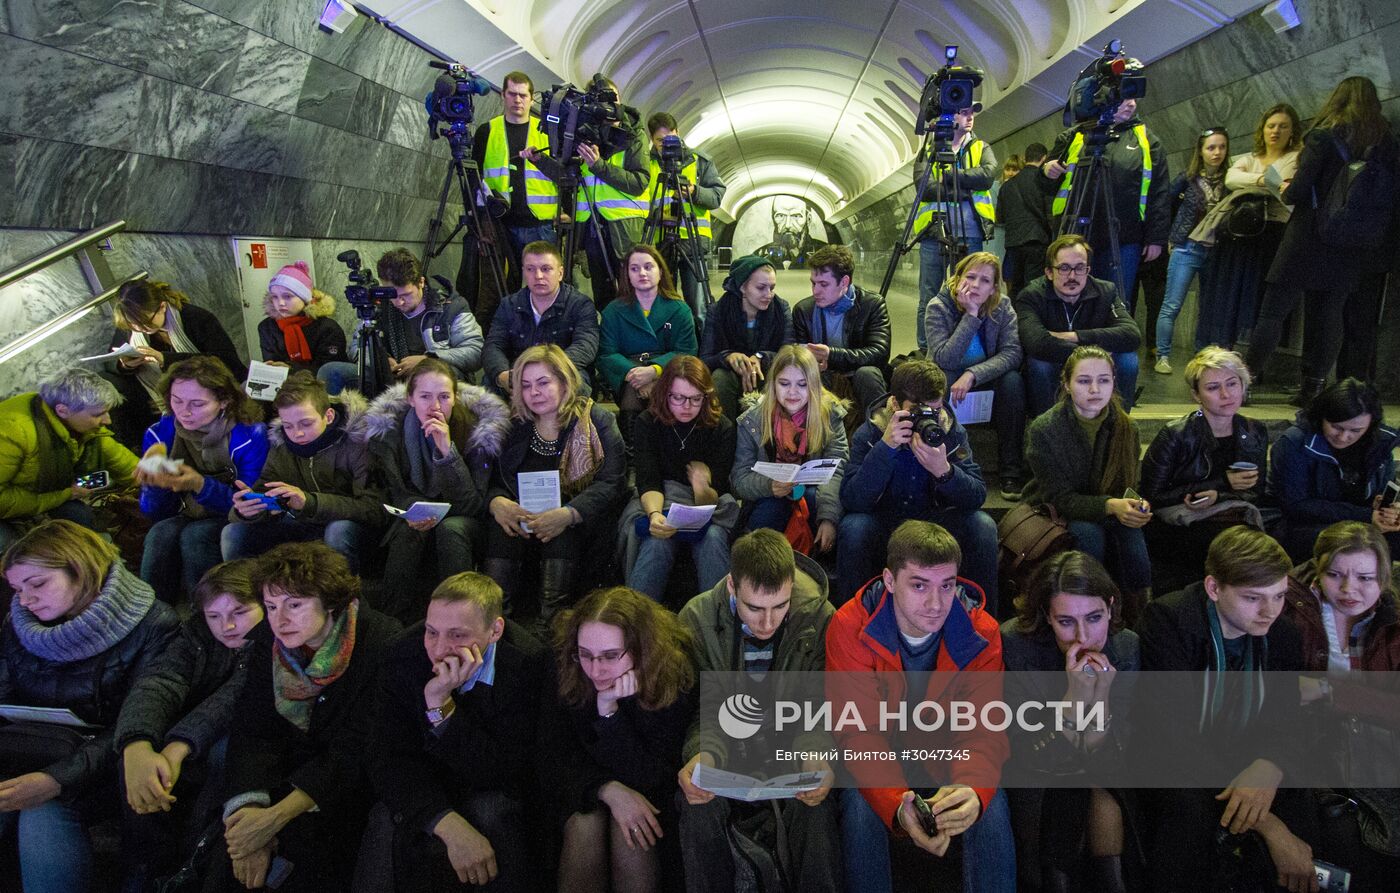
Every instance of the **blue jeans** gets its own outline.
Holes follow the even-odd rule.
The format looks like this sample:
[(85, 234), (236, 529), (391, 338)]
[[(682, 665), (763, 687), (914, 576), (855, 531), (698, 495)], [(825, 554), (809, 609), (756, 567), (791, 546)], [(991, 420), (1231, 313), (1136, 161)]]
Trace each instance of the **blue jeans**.
[(680, 546), (689, 545), (696, 568), (698, 591), (702, 593), (711, 589), (725, 577), (729, 570), (729, 531), (711, 522), (690, 543), (680, 540), (684, 533), (664, 539), (648, 536), (641, 537), (636, 560), (626, 578), (627, 585), (661, 603), (664, 599), (676, 551)]
[[(1047, 411), (1055, 402), (1060, 390), (1063, 364), (1056, 363), (1027, 356), (1026, 363), (1026, 373), (1031, 419)], [(1115, 373), (1115, 387), (1122, 401), (1125, 410), (1130, 411), (1133, 406), (1139, 369), (1139, 358), (1135, 351), (1112, 354)]]
[(1179, 314), (1190, 285), (1208, 257), (1209, 249), (1198, 242), (1187, 241), (1184, 245), (1172, 251), (1168, 263), (1165, 293), (1161, 310), (1156, 322), (1156, 350), (1158, 358), (1170, 355), (1175, 320)]
[[(831, 600), (838, 605), (849, 599), (885, 567), (887, 543), (895, 528), (907, 518), (888, 518), (875, 514), (849, 513), (842, 518), (837, 535), (837, 569), (838, 585)], [(994, 616), (997, 606), (997, 569), (998, 543), (996, 523), (982, 510), (942, 508), (930, 511), (917, 520), (931, 521), (947, 529), (961, 545), (962, 557), (958, 574), (981, 586), (986, 596), (986, 610)]]
[(1128, 528), (1110, 517), (1100, 522), (1069, 521), (1069, 529), (1076, 542), (1076, 548), (1090, 555), (1107, 566), (1123, 589), (1133, 591), (1151, 587), (1151, 562), (1142, 529)]
[(345, 556), (352, 572), (359, 574), (362, 556), (377, 547), (381, 532), (363, 523), (349, 520), (337, 520), (324, 524), (295, 520), (284, 516), (259, 522), (230, 522), (223, 530), (221, 536), (221, 553), (225, 561), (259, 556), (281, 542), (303, 542), (323, 539), (328, 546)]
[[(1027, 406), (1025, 382), (1020, 370), (1014, 368), (991, 380), (977, 382), (974, 391), (991, 390), (994, 394), (991, 421), (998, 440), (998, 477), (1003, 483), (1010, 478), (1019, 479), (1022, 475)], [(966, 370), (954, 369), (944, 371), (947, 382), (955, 382)]]
[(222, 561), (221, 532), (227, 522), (223, 516), (195, 519), (177, 515), (155, 523), (146, 536), (141, 564), (141, 578), (153, 588), (157, 597), (168, 604), (177, 605), (191, 593), (204, 573)]
[[(745, 528), (750, 531), (761, 529), (770, 529), (785, 532), (795, 505), (794, 500), (788, 497), (770, 497), (755, 499)], [(814, 530), (816, 509), (815, 488), (805, 488), (802, 498), (807, 505), (810, 519)]]
[(0, 838), (7, 836), (11, 828), (18, 827), (18, 843), (21, 879), (25, 893), (67, 893), (90, 890), (92, 885), (92, 849), (80, 809), (76, 805), (55, 799), (40, 806), (19, 812), (0, 812)]
[[(847, 890), (865, 893), (894, 893), (889, 841), (890, 831), (856, 788), (839, 790), (841, 842)], [(1015, 847), (1006, 795), (1000, 788), (988, 803), (985, 811), (969, 829), (960, 836), (963, 848), (963, 893), (1013, 893), (1016, 889)]]
[(1120, 245), (1118, 258), (1115, 260), (1108, 245), (1093, 245), (1092, 276), (1116, 283), (1117, 274), (1121, 270), (1123, 284), (1119, 296), (1126, 306), (1129, 316), (1133, 316), (1135, 308), (1137, 271), (1141, 261), (1142, 246), (1140, 244)]
[[(924, 355), (927, 350), (925, 327), (925, 313), (928, 303), (940, 290), (951, 272), (952, 263), (945, 260), (941, 243), (934, 239), (926, 239), (920, 242), (919, 294), (916, 315), (916, 341), (919, 354)], [(971, 206), (966, 205), (965, 224), (968, 253), (981, 251), (984, 245), (980, 221)]]
[(532, 242), (543, 241), (556, 244), (556, 233), (554, 225), (549, 222), (541, 222), (537, 225), (525, 226), (505, 226), (513, 254), (512, 262), (517, 265), (521, 263), (524, 247)]

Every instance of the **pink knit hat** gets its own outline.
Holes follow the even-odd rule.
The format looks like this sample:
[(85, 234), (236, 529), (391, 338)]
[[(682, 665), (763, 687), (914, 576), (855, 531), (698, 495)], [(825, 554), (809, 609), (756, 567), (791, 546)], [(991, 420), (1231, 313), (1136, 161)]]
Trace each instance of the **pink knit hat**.
[(273, 286), (281, 286), (307, 302), (312, 301), (312, 283), (309, 273), (309, 265), (304, 261), (298, 261), (292, 264), (282, 267), (269, 283), (269, 289)]

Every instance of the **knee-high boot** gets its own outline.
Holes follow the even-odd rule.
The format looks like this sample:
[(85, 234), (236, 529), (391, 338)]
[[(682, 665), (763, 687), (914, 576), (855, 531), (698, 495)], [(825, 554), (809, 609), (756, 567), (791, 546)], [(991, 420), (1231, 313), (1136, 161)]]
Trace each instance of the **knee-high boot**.
[(492, 579), (503, 589), (503, 615), (511, 618), (514, 605), (514, 599), (517, 589), (518, 581), (523, 572), (522, 562), (517, 560), (493, 557), (488, 557), (485, 562), (484, 573)]
[(574, 582), (578, 574), (579, 562), (572, 559), (546, 558), (541, 561), (539, 590), (540, 594), (540, 625), (546, 641), (549, 641), (550, 626), (556, 614), (570, 606), (574, 600)]
[(1090, 858), (1091, 875), (1095, 889), (1100, 893), (1126, 893), (1127, 889), (1124, 879), (1123, 872), (1122, 857), (1117, 855), (1096, 857)]

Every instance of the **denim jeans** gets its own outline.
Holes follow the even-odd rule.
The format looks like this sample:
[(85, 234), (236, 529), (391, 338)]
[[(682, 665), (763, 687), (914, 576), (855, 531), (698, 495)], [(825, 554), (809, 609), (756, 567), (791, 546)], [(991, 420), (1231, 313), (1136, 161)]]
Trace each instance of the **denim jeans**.
[(512, 262), (516, 265), (521, 264), (524, 247), (532, 242), (543, 241), (553, 244), (556, 242), (556, 231), (552, 222), (541, 222), (535, 225), (527, 226), (505, 226), (513, 254)]
[(360, 385), (358, 364), (353, 362), (327, 362), (322, 365), (317, 373), (317, 378), (326, 385), (328, 393), (332, 396), (338, 395), (344, 389), (358, 389)]
[(1069, 529), (1076, 542), (1076, 547), (1106, 565), (1123, 588), (1130, 591), (1145, 589), (1151, 586), (1151, 563), (1142, 529), (1126, 527), (1114, 519), (1108, 518), (1099, 522), (1069, 521)]
[[(890, 831), (856, 788), (839, 790), (841, 815), (841, 845), (843, 850), (847, 889), (864, 893), (894, 893), (889, 841)], [(1016, 886), (1015, 847), (1006, 795), (998, 789), (976, 822), (960, 836), (963, 848), (963, 893), (1014, 893)]]
[[(771, 529), (781, 532), (785, 531), (795, 505), (794, 500), (788, 497), (774, 497), (770, 496), (754, 500), (746, 525), (746, 530)], [(807, 506), (815, 530), (815, 515), (816, 509), (815, 488), (807, 487), (801, 497)]]
[[(1031, 419), (1042, 414), (1054, 404), (1059, 393), (1063, 365), (1027, 356), (1026, 362), (1027, 386)], [(1139, 357), (1135, 351), (1112, 354), (1115, 373), (1115, 387), (1123, 403), (1124, 409), (1130, 411), (1133, 405), (1139, 369)]]
[[(887, 543), (895, 528), (907, 518), (888, 518), (875, 514), (849, 513), (842, 518), (837, 537), (837, 567), (838, 585), (831, 600), (838, 606), (850, 598), (885, 567)], [(961, 545), (962, 556), (958, 574), (981, 586), (986, 596), (986, 610), (995, 616), (998, 596), (997, 585), (998, 537), (995, 523), (984, 511), (942, 507), (926, 512), (919, 520), (931, 521), (947, 529)]]
[(1137, 291), (1136, 287), (1137, 273), (1141, 258), (1141, 244), (1120, 245), (1118, 258), (1115, 260), (1108, 244), (1093, 246), (1092, 274), (1097, 278), (1117, 283), (1117, 275), (1121, 269), (1123, 283), (1119, 296), (1126, 306), (1129, 316), (1134, 316)]
[(193, 519), (180, 514), (155, 523), (146, 536), (141, 564), (140, 577), (153, 588), (157, 597), (168, 604), (177, 605), (191, 593), (204, 573), (222, 561), (221, 532), (227, 522), (223, 516)]
[(28, 810), (0, 813), (0, 838), (7, 836), (11, 828), (18, 827), (18, 844), (21, 880), (25, 893), (67, 893), (91, 889), (93, 872), (91, 843), (85, 828), (81, 810), (76, 805), (53, 799), (42, 805)]
[[(772, 809), (769, 803), (744, 804), (718, 796), (706, 804), (691, 805), (678, 790), (675, 797), (687, 893), (732, 893), (735, 889), (735, 867), (727, 830), (737, 814), (741, 818)], [(785, 828), (788, 853), (784, 854), (795, 876), (789, 879), (790, 889), (804, 893), (837, 893), (842, 889), (841, 852), (833, 843), (838, 834), (839, 795), (835, 790), (820, 804), (812, 808), (796, 800), (782, 801), (779, 807)]]
[(1189, 241), (1171, 252), (1167, 270), (1166, 289), (1161, 310), (1156, 322), (1156, 351), (1158, 357), (1170, 356), (1175, 321), (1180, 312), (1190, 285), (1208, 257), (1209, 247), (1194, 241)]
[(657, 602), (664, 600), (677, 548), (689, 545), (696, 568), (698, 591), (703, 593), (711, 589), (725, 577), (729, 570), (729, 531), (711, 522), (700, 532), (698, 538), (688, 544), (680, 541), (680, 534), (664, 539), (646, 536), (640, 540), (636, 561), (627, 575), (627, 585), (645, 594)]
[[(998, 476), (1003, 482), (1010, 478), (1019, 478), (1022, 474), (1027, 405), (1025, 382), (1019, 369), (1013, 369), (989, 381), (978, 381), (973, 390), (980, 391), (992, 390), (993, 394), (992, 417), (991, 421), (997, 436), (998, 446)], [(947, 382), (955, 382), (965, 370), (944, 370)]]
[[(951, 267), (955, 265), (956, 259), (950, 261), (944, 258), (943, 247), (938, 240), (930, 238), (920, 242), (919, 293), (915, 323), (918, 352), (922, 355), (927, 351), (925, 328), (925, 311), (930, 300), (935, 297), (951, 273)], [(968, 253), (982, 251), (984, 244), (980, 222), (975, 212), (967, 204), (964, 223), (965, 227)]]
[(259, 556), (279, 543), (322, 540), (333, 549), (345, 556), (352, 572), (360, 573), (361, 557), (376, 547), (380, 537), (379, 531), (363, 523), (349, 520), (336, 520), (325, 524), (291, 519), (284, 515), (278, 518), (257, 522), (231, 522), (223, 530), (221, 536), (221, 553), (225, 561)]

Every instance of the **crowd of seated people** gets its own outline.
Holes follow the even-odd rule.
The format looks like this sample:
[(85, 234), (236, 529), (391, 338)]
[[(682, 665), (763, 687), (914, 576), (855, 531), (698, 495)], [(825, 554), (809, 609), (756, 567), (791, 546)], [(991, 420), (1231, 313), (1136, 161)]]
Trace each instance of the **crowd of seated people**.
[[(97, 889), (115, 827), (117, 884), (135, 893), (174, 875), (203, 890), (727, 890), (769, 865), (792, 890), (897, 890), (924, 876), (967, 890), (1315, 889), (1314, 858), (1352, 870), (1352, 890), (1384, 890), (1400, 864), (1400, 700), (1366, 684), (1365, 672), (1400, 670), (1392, 555), (1400, 530), (1390, 430), (1375, 385), (1353, 376), (1314, 388), (1296, 422), (1274, 441), (1245, 406), (1253, 372), (1229, 346), (1203, 346), (1183, 370), (1198, 409), (1164, 427), (1145, 451), (1131, 414), (1141, 335), (1114, 283), (1094, 276), (1092, 244), (1068, 235), (1046, 245), (1043, 275), (1008, 295), (997, 256), (978, 251), (958, 263), (924, 310), (927, 353), (892, 364), (885, 298), (856, 284), (852, 251), (832, 244), (810, 254), (811, 296), (788, 304), (763, 257), (739, 257), (699, 328), (658, 250), (637, 244), (621, 256), (619, 295), (599, 310), (569, 283), (552, 243), (523, 245), (523, 289), (502, 299), (485, 333), (461, 296), (430, 287), (411, 252), (392, 250), (377, 265), (398, 296), (382, 312), (394, 384), (371, 400), (360, 394), (349, 347), (302, 264), (281, 269), (268, 289), (261, 355), (294, 371), (267, 405), (244, 392), (242, 362), (217, 320), (165, 283), (126, 286), (116, 315), (135, 352), (102, 375), (66, 368), (0, 406), (0, 564), (12, 596), (0, 640), (0, 704), (71, 710), (82, 733), (31, 716), (0, 724), (0, 881), (36, 891)], [(763, 771), (812, 773), (820, 782), (771, 807), (718, 795), (695, 780), (700, 768), (724, 768), (737, 750), (701, 710), (702, 673), (724, 671), (760, 681), (775, 672), (833, 671), (871, 690), (900, 678), (900, 698), (937, 697), (946, 678), (1004, 678), (1007, 696), (1103, 707), (1109, 726), (952, 738), (972, 755), (959, 765), (906, 759), (892, 781), (829, 756), (892, 743), (841, 727)], [(953, 410), (977, 390), (993, 391), (1000, 491), (1065, 525), (1061, 545), (1023, 579), (1006, 578), (983, 471)], [(148, 527), (138, 561), (111, 543), (111, 500), (133, 489)], [(1364, 783), (1320, 787), (1309, 771), (1375, 765)], [(792, 469), (815, 461), (829, 473), (799, 484)], [(1207, 769), (1226, 782), (1172, 786)], [(1150, 685), (1165, 670), (1191, 684)]]

